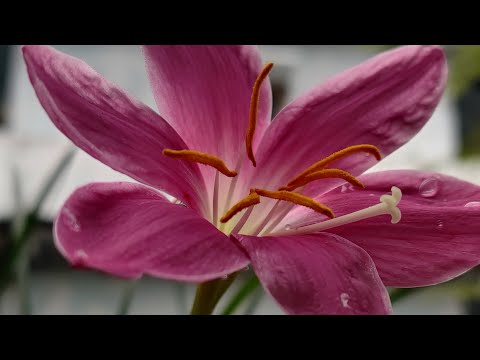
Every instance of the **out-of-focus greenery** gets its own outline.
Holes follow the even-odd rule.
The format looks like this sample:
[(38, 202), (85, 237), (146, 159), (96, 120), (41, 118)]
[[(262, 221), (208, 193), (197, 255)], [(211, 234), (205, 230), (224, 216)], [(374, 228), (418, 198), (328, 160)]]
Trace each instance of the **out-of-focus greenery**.
[[(461, 97), (475, 82), (480, 80), (480, 45), (443, 45), (447, 52), (449, 67), (449, 88), (453, 96), (457, 97)], [(398, 45), (365, 45), (365, 47), (374, 51), (384, 51), (395, 47)]]

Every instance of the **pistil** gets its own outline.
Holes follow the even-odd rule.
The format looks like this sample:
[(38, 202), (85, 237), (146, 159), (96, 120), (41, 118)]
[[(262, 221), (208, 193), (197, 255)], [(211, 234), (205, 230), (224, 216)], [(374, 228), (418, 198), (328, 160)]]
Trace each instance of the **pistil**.
[(348, 214), (329, 220), (295, 229), (292, 229), (290, 225), (286, 225), (285, 230), (268, 234), (273, 236), (294, 235), (306, 234), (318, 232), (337, 227), (351, 223), (378, 216), (388, 214), (391, 216), (391, 223), (394, 224), (398, 223), (401, 219), (401, 211), (397, 206), (402, 197), (402, 193), (400, 189), (395, 186), (391, 188), (392, 195), (385, 194), (380, 197), (380, 203), (376, 205)]

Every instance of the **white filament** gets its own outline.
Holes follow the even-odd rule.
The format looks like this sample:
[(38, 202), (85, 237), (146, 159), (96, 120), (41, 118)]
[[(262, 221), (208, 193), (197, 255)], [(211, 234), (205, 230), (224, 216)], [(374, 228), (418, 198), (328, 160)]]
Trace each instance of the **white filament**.
[(214, 184), (213, 199), (212, 218), (212, 222), (214, 226), (217, 226), (218, 222), (218, 207), (219, 187), (219, 172), (217, 169), (215, 176)]

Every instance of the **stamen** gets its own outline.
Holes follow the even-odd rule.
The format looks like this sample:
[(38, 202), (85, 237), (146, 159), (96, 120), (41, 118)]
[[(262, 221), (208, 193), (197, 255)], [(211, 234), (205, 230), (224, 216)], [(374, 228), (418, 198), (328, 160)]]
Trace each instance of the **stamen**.
[(238, 202), (229, 209), (226, 213), (220, 220), (221, 223), (225, 223), (227, 222), (232, 218), (239, 212), (248, 207), (259, 204), (260, 202), (260, 197), (256, 192), (252, 191), (251, 191), (249, 195)]
[(291, 235), (312, 233), (322, 231), (362, 220), (381, 215), (387, 214), (391, 215), (391, 223), (394, 224), (398, 223), (401, 219), (401, 211), (397, 206), (402, 197), (402, 193), (400, 189), (395, 186), (391, 188), (392, 195), (385, 194), (380, 197), (380, 204), (375, 205), (331, 220), (325, 221), (315, 224), (292, 229), (287, 225), (289, 229), (284, 231), (274, 233), (275, 236), (280, 235)]
[(215, 173), (214, 187), (213, 194), (212, 221), (213, 225), (217, 227), (218, 215), (218, 207), (219, 187), (219, 173), (217, 170)]
[(249, 121), (246, 136), (246, 149), (248, 157), (251, 161), (254, 167), (256, 167), (256, 161), (253, 152), (253, 142), (254, 134), (256, 129), (258, 108), (259, 103), (261, 86), (263, 82), (266, 78), (274, 65), (273, 63), (268, 63), (263, 69), (257, 78), (253, 87), (250, 105), (249, 117)]
[[(272, 208), (272, 211), (266, 216), (273, 219), (266, 229), (262, 229), (258, 230), (258, 234), (254, 234), (255, 236), (260, 234), (261, 231), (261, 236), (268, 234), (274, 230), (278, 225), (290, 212), (294, 208), (295, 204), (293, 203), (281, 203), (282, 206), (278, 206), (274, 212)], [(297, 190), (297, 193), (301, 194), (303, 190), (303, 186)], [(281, 201), (282, 200), (278, 200), (276, 205), (280, 205)]]
[(237, 224), (235, 226), (231, 232), (231, 233), (235, 234), (238, 234), (242, 229), (245, 224), (249, 218), (254, 208), (254, 206), (251, 206), (244, 214)]
[(298, 175), (289, 182), (286, 186), (291, 186), (301, 178), (305, 176), (323, 169), (331, 163), (344, 157), (355, 153), (362, 152), (366, 152), (372, 154), (378, 160), (380, 160), (382, 156), (378, 148), (373, 145), (365, 144), (359, 145), (351, 146), (342, 150), (338, 151), (314, 164)]
[[(224, 206), (222, 210), (222, 211), (226, 211), (230, 206), (232, 199), (237, 183), (239, 177), (234, 177), (230, 182), (229, 188)], [(234, 171), (238, 173), (243, 165), (245, 158), (245, 153), (241, 152), (241, 153), (239, 157)], [(224, 224), (222, 222), (220, 225), (220, 229), (221, 231), (225, 230), (223, 228)]]
[(237, 176), (237, 172), (229, 170), (223, 161), (219, 158), (212, 155), (191, 150), (179, 150), (163, 149), (163, 155), (167, 156), (172, 158), (185, 160), (211, 166), (213, 167), (226, 176), (231, 177)]
[(252, 233), (253, 236), (257, 236), (265, 227), (272, 218), (274, 214), (276, 214), (277, 209), (279, 206), (281, 202), (280, 200), (277, 200), (274, 205), (271, 209), (267, 215), (263, 220)]
[(261, 236), (266, 236), (264, 235), (268, 234), (274, 230), (278, 225), (288, 214), (294, 208), (295, 204), (293, 203), (282, 203), (283, 207), (277, 210), (277, 212), (279, 212), (275, 218), (265, 230), (263, 230)]
[(340, 178), (348, 182), (354, 186), (361, 188), (365, 188), (365, 186), (355, 177), (349, 173), (342, 170), (336, 169), (325, 169), (310, 173), (300, 178), (286, 186), (280, 188), (279, 190), (292, 191), (311, 182), (319, 179), (332, 178)]
[(303, 206), (308, 207), (329, 217), (334, 218), (335, 216), (332, 210), (326, 206), (317, 202), (310, 198), (300, 194), (292, 192), (286, 191), (270, 191), (262, 189), (253, 189), (258, 195), (274, 199), (286, 201)]

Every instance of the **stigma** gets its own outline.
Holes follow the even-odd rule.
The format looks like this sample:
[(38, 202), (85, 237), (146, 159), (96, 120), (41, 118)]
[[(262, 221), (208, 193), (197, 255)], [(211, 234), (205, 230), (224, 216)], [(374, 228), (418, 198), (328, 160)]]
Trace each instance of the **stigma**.
[(397, 187), (393, 186), (391, 189), (391, 194), (385, 194), (380, 197), (380, 203), (376, 205), (348, 214), (315, 224), (294, 228), (290, 225), (286, 225), (284, 230), (271, 233), (269, 235), (275, 236), (284, 235), (296, 235), (313, 233), (322, 231), (374, 217), (387, 214), (391, 216), (391, 223), (394, 224), (398, 223), (401, 219), (401, 211), (397, 206), (402, 197), (402, 191)]

